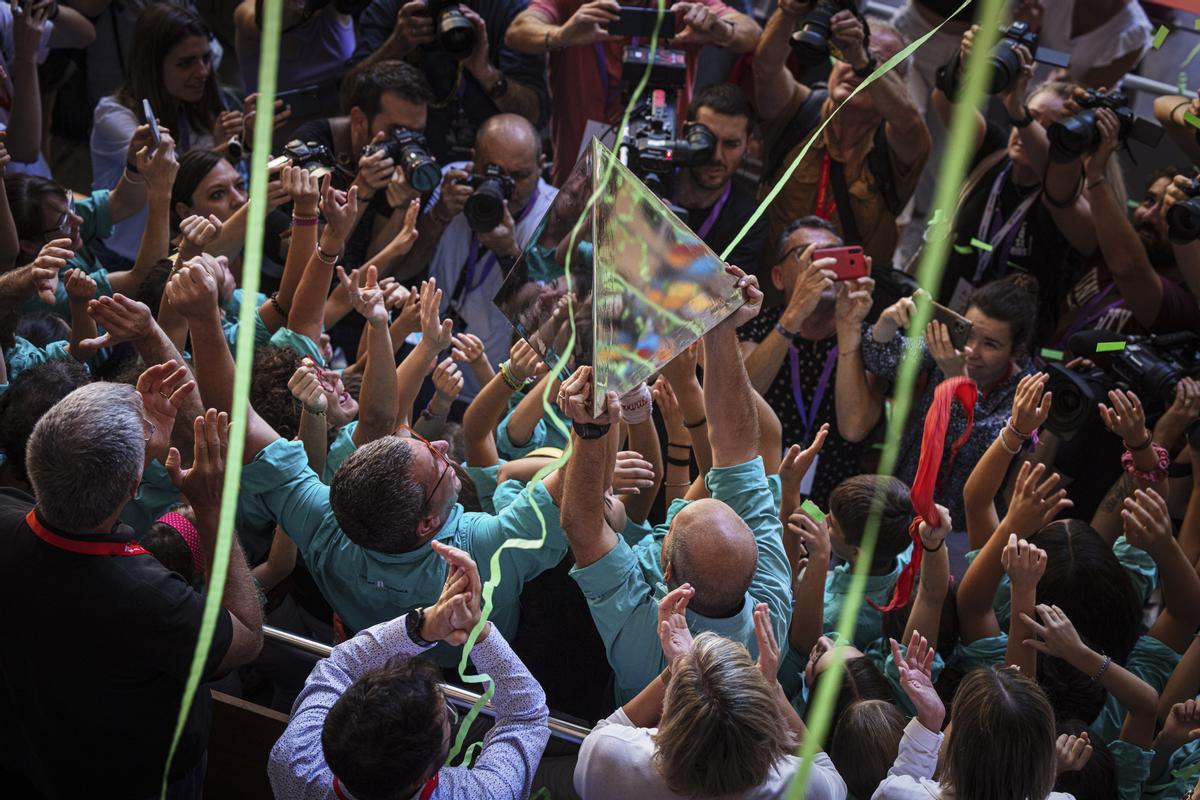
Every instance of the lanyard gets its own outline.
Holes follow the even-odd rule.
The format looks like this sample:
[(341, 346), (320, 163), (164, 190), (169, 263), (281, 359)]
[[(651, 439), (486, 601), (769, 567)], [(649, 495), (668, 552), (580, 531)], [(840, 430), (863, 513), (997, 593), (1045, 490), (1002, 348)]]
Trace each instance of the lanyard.
[(992, 251), (981, 250), (978, 255), (977, 264), (973, 284), (979, 285), (986, 271), (994, 260), (1003, 267), (1007, 264), (1007, 256), (1020, 225), (1024, 220), (1029, 210), (1041, 193), (1040, 188), (1034, 190), (1020, 203), (1007, 220), (1002, 223), (989, 240), (988, 236), (994, 222), (1000, 218), (999, 199), (1013, 167), (1011, 160), (996, 177), (986, 203), (977, 238), (981, 241), (990, 243)]
[[(437, 788), (440, 771), (424, 783), (418, 796), (418, 800), (429, 800), (433, 793)], [(354, 800), (353, 796), (340, 783), (336, 775), (333, 778), (332, 786), (335, 796), (340, 800)]]
[(816, 421), (818, 412), (829, 383), (834, 365), (840, 351), (836, 345), (828, 353), (814, 392), (811, 404), (806, 412), (800, 378), (799, 352), (793, 343), (789, 348), (791, 375), (791, 389), (797, 411), (804, 429), (803, 442), (810, 443), (810, 432)]
[(836, 197), (827, 197), (830, 182), (831, 166), (831, 158), (826, 150), (822, 154), (821, 169), (814, 212), (816, 216), (828, 221), (832, 220), (837, 211), (837, 204)]
[[(479, 278), (477, 282), (472, 282), (476, 268), (479, 252), (479, 244), (477, 239), (473, 234), (469, 246), (469, 253), (465, 271), (465, 278), (460, 284), (460, 290), (454, 293), (452, 300), (458, 299), (462, 294), (472, 292), (479, 288), (488, 277), (498, 261), (497, 256), (490, 252), (484, 262), (483, 274)], [(514, 224), (522, 220), (525, 216), (534, 206), (539, 198), (540, 188), (535, 187), (535, 191), (520, 212), (514, 219)]]
[(1079, 331), (1087, 329), (1090, 325), (1104, 316), (1110, 311), (1125, 304), (1124, 298), (1120, 298), (1097, 309), (1098, 305), (1104, 300), (1115, 286), (1115, 282), (1111, 282), (1098, 291), (1080, 310), (1075, 319), (1058, 342), (1060, 346), (1067, 344), (1072, 336)]
[(116, 542), (92, 541), (80, 541), (64, 537), (49, 530), (38, 520), (35, 510), (31, 509), (26, 517), (26, 523), (38, 538), (57, 549), (84, 555), (130, 556), (148, 554), (136, 541)]
[(726, 186), (726, 187), (704, 222), (695, 232), (700, 239), (705, 239), (713, 227), (730, 195), (732, 187), (732, 180)]

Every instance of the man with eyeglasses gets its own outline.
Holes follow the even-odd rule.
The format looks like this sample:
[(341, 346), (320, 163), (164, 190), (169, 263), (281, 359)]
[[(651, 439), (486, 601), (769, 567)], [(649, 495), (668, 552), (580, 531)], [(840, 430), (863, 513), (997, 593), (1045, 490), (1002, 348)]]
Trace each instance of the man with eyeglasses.
[[(519, 607), (518, 598), (524, 582), (559, 563), (568, 551), (559, 521), (562, 477), (559, 470), (533, 485), (497, 515), (465, 512), (458, 500), (462, 484), (458, 467), (447, 458), (448, 443), (419, 439), (409, 429), (366, 443), (346, 458), (327, 486), (309, 467), (300, 441), (286, 441), (250, 408), (240, 504), (263, 505), (297, 546), (320, 590), (350, 631), (360, 631), (435, 602), (447, 577), (447, 566), (430, 545), (433, 540), (465, 550), (481, 565), (485, 581), (492, 577), (492, 558), (510, 540), (523, 546), (505, 548), (498, 559), (503, 579), (495, 588), (490, 618), (508, 639), (515, 635)], [(197, 378), (203, 396), (222, 409), (228, 408), (235, 364), (221, 330), (215, 279), (195, 260), (186, 262), (170, 278), (166, 292), (172, 306), (188, 319)], [(458, 650), (439, 646), (430, 655), (443, 666), (455, 666)]]
[(534, 773), (549, 736), (547, 703), (543, 690), (491, 622), (485, 624), (469, 657), (479, 673), (489, 674), (496, 688), (491, 703), (497, 718), (471, 768), (449, 766), (446, 761), (459, 724), (458, 714), (439, 685), (439, 670), (420, 656), (438, 642), (461, 644), (480, 621), (482, 583), (477, 566), (466, 552), (435, 541), (432, 546), (450, 572), (435, 604), (373, 627), (335, 648), (328, 659), (318, 662), (299, 697), (285, 731), (272, 750), (267, 769), (275, 796), (290, 798), (418, 798), (447, 797), (462, 799), (529, 796)]
[(874, 282), (869, 278), (834, 283), (833, 259), (813, 258), (816, 249), (842, 246), (843, 242), (830, 223), (813, 215), (795, 221), (783, 230), (769, 278), (787, 300), (783, 307), (767, 308), (738, 331), (746, 367), (753, 385), (780, 418), (785, 448), (797, 442), (807, 447), (826, 422), (831, 428), (822, 450), (801, 485), (801, 494), (824, 508), (830, 491), (841, 481), (859, 472), (859, 464), (865, 449), (861, 442), (869, 430), (853, 441), (846, 440), (838, 426), (838, 405), (864, 401), (865, 394), (841, 388), (838, 366), (847, 358), (862, 358), (858, 350), (861, 322), (870, 308)]

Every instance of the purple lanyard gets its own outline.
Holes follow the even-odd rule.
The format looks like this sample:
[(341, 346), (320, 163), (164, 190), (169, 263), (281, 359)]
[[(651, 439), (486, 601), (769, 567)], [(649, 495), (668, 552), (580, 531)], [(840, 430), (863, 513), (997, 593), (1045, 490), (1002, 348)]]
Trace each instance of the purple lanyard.
[(797, 411), (804, 429), (803, 442), (805, 447), (811, 440), (810, 435), (830, 379), (839, 351), (838, 347), (834, 346), (827, 355), (815, 389), (811, 404), (806, 412), (800, 378), (799, 352), (793, 343), (789, 348), (791, 375), (791, 388)]
[(1121, 298), (1095, 310), (1097, 306), (1115, 286), (1115, 282), (1111, 282), (1101, 289), (1081, 308), (1079, 313), (1066, 332), (1059, 340), (1057, 345), (1061, 347), (1069, 343), (1069, 339), (1077, 332), (1087, 329), (1090, 325), (1103, 317), (1110, 311), (1125, 304), (1125, 300)]
[(1013, 166), (1011, 160), (997, 176), (994, 182), (985, 207), (977, 237), (981, 242), (986, 242), (992, 246), (991, 252), (982, 250), (978, 253), (977, 266), (973, 282), (976, 286), (981, 283), (983, 276), (993, 261), (1006, 270), (1008, 254), (1021, 224), (1024, 220), (1030, 208), (1040, 195), (1040, 189), (1036, 189), (1023, 199), (1007, 220), (1003, 221), (989, 240), (988, 236), (996, 222), (1000, 222), (1001, 214), (999, 207), (999, 199)]
[[(494, 253), (489, 253), (484, 263), (483, 273), (477, 282), (472, 283), (472, 279), (475, 273), (479, 250), (479, 244), (476, 237), (472, 235), (469, 248), (469, 254), (466, 269), (465, 292), (469, 293), (478, 289), (487, 278), (496, 264), (498, 259)], [(533, 208), (539, 196), (540, 188), (535, 187), (535, 191), (521, 211), (514, 219), (514, 223), (520, 221)]]
[(704, 239), (709, 233), (720, 214), (731, 193), (732, 183), (730, 180), (717, 202), (713, 207), (705, 221), (700, 228), (696, 230), (696, 234), (700, 239)]

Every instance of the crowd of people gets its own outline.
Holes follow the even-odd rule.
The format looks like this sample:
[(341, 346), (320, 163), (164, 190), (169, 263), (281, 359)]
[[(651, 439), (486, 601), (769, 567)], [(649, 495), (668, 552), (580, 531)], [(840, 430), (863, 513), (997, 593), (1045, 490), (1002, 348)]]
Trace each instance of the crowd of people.
[[(261, 769), (277, 798), (782, 798), (802, 776), (804, 798), (1104, 799), (1191, 797), (1200, 763), (1200, 175), (1200, 95), (1161, 95), (1143, 120), (1117, 90), (1151, 47), (1153, 25), (1138, 0), (1021, 0), (1007, 4), (999, 45), (981, 62), (979, 3), (908, 0), (887, 20), (848, 0), (634, 2), (611, 0), (285, 0), (278, 48), (262, 42), (263, 2), (16, 0), (0, 4), (0, 510), (0, 602), (14, 612), (0, 639), (0, 772), (7, 797), (201, 798), (210, 772), (213, 688), (290, 715)], [(731, 252), (718, 282), (735, 300), (732, 312), (629, 393), (597, 393), (593, 364), (565, 369), (540, 337), (521, 338), (494, 299), (511, 271), (561, 294), (571, 229), (591, 208), (573, 180), (592, 136), (629, 152), (620, 127), (651, 38), (668, 60), (646, 91), (687, 164), (632, 167), (714, 253)], [(971, 158), (953, 208), (932, 209), (951, 119), (968, 120)], [(274, 137), (264, 197), (248, 197), (256, 125)], [(253, 340), (249, 407), (233, 397), (244, 305)], [(990, 72), (988, 100), (962, 114), (964, 69), (977, 61)], [(1182, 163), (1135, 181), (1136, 152), (1170, 144)], [(224, 492), (233, 416), (245, 429), (238, 496)], [(259, 62), (278, 50), (278, 98), (269, 110), (258, 103)], [(333, 647), (321, 660), (264, 637), (264, 624)], [(488, 691), (488, 713), (463, 720), (449, 684)], [(916, 269), (932, 241), (948, 245), (941, 281), (919, 283)], [(551, 715), (590, 730), (578, 745), (551, 738)], [(929, 41), (882, 75), (876, 70), (927, 33)], [(247, 252), (248, 232), (263, 219), (262, 253)], [(218, 547), (223, 510), (234, 518), (232, 543)], [(243, 288), (254, 263), (260, 292)]]

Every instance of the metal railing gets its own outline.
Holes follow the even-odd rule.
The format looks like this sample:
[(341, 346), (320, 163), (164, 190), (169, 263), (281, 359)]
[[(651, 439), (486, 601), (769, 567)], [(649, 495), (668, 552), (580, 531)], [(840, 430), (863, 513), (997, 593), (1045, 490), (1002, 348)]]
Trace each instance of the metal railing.
[[(264, 625), (263, 630), (265, 637), (301, 651), (324, 658), (328, 658), (333, 650), (330, 646), (275, 627)], [(548, 726), (552, 736), (577, 745), (591, 732), (589, 728), (552, 717), (548, 721)], [(459, 706), (469, 708), (480, 699), (480, 695), (457, 686), (446, 684), (441, 684), (442, 691), (449, 700)], [(482, 707), (482, 713), (494, 718), (495, 710), (488, 704)]]

